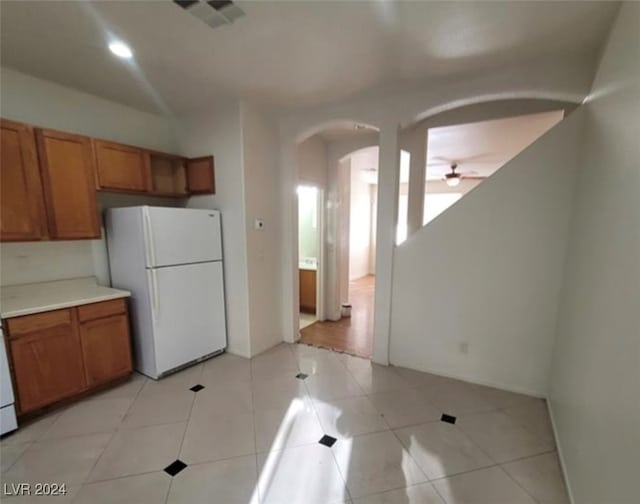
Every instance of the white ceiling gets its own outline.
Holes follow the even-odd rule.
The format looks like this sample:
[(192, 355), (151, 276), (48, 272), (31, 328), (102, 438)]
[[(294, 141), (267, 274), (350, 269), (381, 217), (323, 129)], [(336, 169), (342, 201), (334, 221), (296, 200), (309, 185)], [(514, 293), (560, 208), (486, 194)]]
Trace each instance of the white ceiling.
[[(287, 107), (324, 104), (368, 89), (387, 88), (444, 76), (468, 76), (511, 64), (543, 59), (561, 63), (577, 56), (596, 56), (619, 4), (610, 2), (395, 2), (379, 0), (364, 2), (295, 1), (238, 1), (247, 15), (234, 23), (214, 30), (169, 1), (1, 1), (1, 59), (3, 65), (145, 110), (186, 113), (234, 95), (263, 104)], [(105, 46), (111, 36), (127, 41), (135, 52), (135, 63), (131, 65), (112, 57)]]
[(459, 125), (428, 129), (427, 156), (427, 179), (434, 180), (440, 179), (450, 171), (451, 162), (458, 163), (458, 173), (484, 177), (488, 177), (503, 165), (533, 142), (549, 129), (562, 120), (564, 111), (547, 112)]
[(331, 142), (356, 138), (369, 135), (369, 134), (377, 132), (378, 130), (370, 126), (364, 124), (346, 121), (338, 125), (327, 127), (316, 134), (326, 142)]
[[(450, 172), (450, 162), (458, 162), (458, 172), (474, 176), (488, 177), (560, 121), (563, 117), (563, 111), (554, 111), (507, 118), (428, 129), (426, 180), (441, 180), (446, 172)], [(360, 172), (362, 179), (369, 183), (377, 183), (378, 155), (378, 147), (368, 147), (351, 155), (351, 166)], [(410, 157), (403, 152), (401, 156), (400, 183), (407, 183), (409, 178), (409, 163)]]

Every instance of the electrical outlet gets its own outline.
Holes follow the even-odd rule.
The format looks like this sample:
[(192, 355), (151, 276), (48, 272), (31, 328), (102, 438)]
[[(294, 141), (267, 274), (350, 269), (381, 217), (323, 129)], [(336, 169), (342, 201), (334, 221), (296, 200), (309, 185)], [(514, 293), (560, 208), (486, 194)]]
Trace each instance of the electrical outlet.
[(466, 341), (460, 341), (459, 344), (459, 351), (461, 354), (465, 354), (465, 355), (469, 353), (469, 343)]

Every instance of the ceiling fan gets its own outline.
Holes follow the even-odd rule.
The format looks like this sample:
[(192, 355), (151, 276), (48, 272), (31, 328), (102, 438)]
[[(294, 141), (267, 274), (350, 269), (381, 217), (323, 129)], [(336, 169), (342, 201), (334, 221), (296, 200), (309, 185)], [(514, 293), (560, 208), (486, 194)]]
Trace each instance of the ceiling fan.
[(487, 177), (485, 177), (472, 170), (460, 171), (456, 171), (461, 164), (473, 161), (475, 163), (490, 163), (493, 161), (481, 160), (481, 158), (486, 157), (486, 153), (481, 155), (473, 156), (458, 160), (449, 159), (441, 157), (435, 157), (431, 159), (437, 162), (430, 161), (427, 166), (435, 166), (446, 165), (450, 167), (450, 172), (444, 175), (443, 179), (449, 187), (455, 187), (459, 185), (462, 179), (472, 179), (481, 180)]

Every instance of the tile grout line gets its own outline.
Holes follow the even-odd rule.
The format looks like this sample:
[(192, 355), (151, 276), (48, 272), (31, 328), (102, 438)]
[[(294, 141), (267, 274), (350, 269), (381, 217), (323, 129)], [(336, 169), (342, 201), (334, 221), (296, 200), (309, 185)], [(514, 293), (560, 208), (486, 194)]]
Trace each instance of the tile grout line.
[[(182, 451), (183, 446), (187, 431), (191, 420), (191, 416), (198, 392), (193, 392), (193, 396), (186, 421), (180, 444), (178, 451), (176, 455), (176, 460), (179, 460), (180, 455)], [(171, 477), (164, 501), (167, 504), (170, 494), (175, 475)], [(200, 383), (204, 369), (204, 363), (200, 363), (200, 371), (197, 379), (196, 384)]]
[(443, 504), (448, 504), (447, 500), (445, 498), (440, 492), (437, 487), (437, 486), (432, 483), (431, 482), (431, 486), (435, 492), (438, 497), (442, 500)]
[[(99, 456), (97, 457), (92, 466), (85, 479), (81, 484), (76, 496), (74, 496), (71, 502), (77, 500), (83, 487), (87, 485), (95, 482), (88, 483), (87, 481), (90, 477), (92, 473), (95, 469), (98, 463), (102, 458), (108, 447), (111, 443), (119, 431), (117, 427), (114, 432), (112, 432), (108, 441), (105, 445)], [(121, 423), (123, 422), (133, 405), (137, 400), (142, 390), (146, 384), (146, 381), (136, 393), (127, 410), (121, 419)]]
[[(499, 469), (527, 495), (532, 499), (535, 503), (540, 504), (540, 502), (516, 480), (511, 475), (508, 471), (506, 471), (502, 465), (498, 464)], [(514, 461), (509, 461), (512, 462)]]
[(251, 410), (253, 433), (254, 455), (254, 462), (256, 478), (255, 488), (252, 494), (257, 496), (258, 503), (262, 503), (263, 498), (262, 497), (260, 487), (260, 478), (261, 476), (258, 465), (257, 440), (257, 436), (255, 412), (254, 406), (253, 367), (252, 363), (254, 358), (250, 358), (249, 361), (249, 370), (250, 380), (249, 380), (251, 396)]
[[(342, 480), (347, 497), (349, 502), (353, 502), (353, 497), (352, 497), (347, 485), (347, 481), (341, 469), (336, 456), (333, 450), (333, 446), (327, 447), (331, 453), (331, 455), (337, 470)], [(308, 387), (305, 380), (302, 380), (307, 394), (311, 399), (311, 406), (324, 435), (326, 435), (324, 427), (321, 420), (314, 401), (311, 395)], [(338, 442), (339, 440), (335, 441)]]
[[(406, 485), (398, 488), (406, 488), (422, 484), (426, 482), (431, 483), (468, 473), (495, 467), (499, 467), (519, 488), (537, 502), (535, 498), (511, 476), (504, 466), (516, 461), (529, 459), (558, 451), (555, 447), (544, 451), (501, 462), (497, 462), (473, 441), (479, 450), (487, 455), (489, 461), (495, 462), (494, 464), (444, 476), (439, 478), (430, 479), (417, 462), (404, 446), (398, 436), (397, 431), (407, 428), (434, 423), (438, 420), (424, 422), (393, 428), (389, 424), (387, 420), (376, 407), (372, 404), (377, 414), (382, 417), (382, 422), (388, 429), (364, 433), (346, 438), (340, 441), (391, 431), (396, 439), (426, 478), (426, 481), (410, 485)], [(341, 365), (336, 364), (336, 369), (343, 369), (348, 377), (354, 380), (362, 394), (334, 400), (337, 401), (354, 399), (360, 397), (365, 397), (372, 403), (371, 396), (377, 394), (392, 393), (396, 390), (415, 389), (423, 389), (427, 386), (413, 386), (406, 381), (407, 386), (376, 392), (372, 389), (368, 393), (356, 378), (358, 369), (349, 369), (348, 365), (349, 359), (335, 358)], [(256, 442), (257, 436), (254, 405), (255, 391), (251, 386), (251, 412), (253, 424), (254, 454), (239, 455), (208, 461), (197, 462), (189, 465), (197, 465), (211, 463), (254, 455), (254, 460), (257, 479), (256, 483), (258, 500), (262, 500), (259, 487), (258, 460), (258, 454)], [(544, 436), (536, 436), (534, 427), (528, 428), (509, 414), (507, 410), (526, 406), (527, 405), (503, 407), (498, 407), (492, 404), (495, 410), (471, 413), (467, 416), (479, 415), (499, 412), (509, 417), (509, 419), (533, 437), (544, 440)], [(68, 409), (63, 409), (43, 432), (32, 441), (27, 441), (27, 446), (18, 458), (7, 468), (5, 472), (21, 459), (26, 452), (39, 442), (60, 422), (62, 417)], [(74, 438), (100, 434), (110, 434), (109, 438), (89, 471), (89, 477), (99, 462), (104, 456), (106, 450), (121, 429), (109, 433), (87, 433), (59, 438), (53, 438), (53, 440)], [(305, 380), (302, 380), (304, 389), (313, 409), (314, 415), (324, 433), (324, 429), (317, 406), (322, 399), (317, 399), (318, 404), (314, 399)], [(182, 451), (195, 403), (197, 394), (193, 394), (185, 427), (182, 436), (178, 456)], [(113, 478), (87, 483), (86, 480), (79, 484), (79, 493), (83, 487), (90, 484), (161, 472), (163, 470), (124, 475)], [(134, 405), (147, 385), (146, 381), (138, 390), (123, 416), (121, 422), (129, 415)], [(294, 351), (292, 345), (286, 345), (298, 371), (301, 371), (301, 356)], [(336, 456), (331, 448), (333, 459), (345, 486), (345, 490), (348, 498), (353, 499), (346, 485), (346, 480), (338, 464)], [(261, 453), (282, 452), (292, 449), (316, 444), (315, 442), (282, 448), (278, 450), (271, 450)], [(166, 422), (168, 423), (144, 425), (122, 430), (133, 430), (155, 426), (173, 424), (183, 422)], [(250, 363), (254, 360), (249, 358), (249, 366), (250, 384), (254, 383), (253, 367)], [(169, 484), (165, 498), (165, 504), (169, 499), (173, 477)], [(434, 405), (428, 398), (424, 398), (424, 402), (432, 406), (439, 412), (440, 408)], [(322, 371), (314, 374), (321, 375), (331, 374), (331, 368), (326, 371)], [(309, 355), (304, 357), (317, 360), (320, 356)], [(199, 377), (202, 378), (205, 368), (201, 365)], [(454, 426), (468, 437), (470, 436), (459, 426)], [(377, 493), (383, 493), (396, 490), (396, 488), (392, 488)], [(393, 370), (394, 375), (404, 379), (397, 371)], [(444, 497), (432, 485), (439, 496), (444, 501)], [(71, 501), (75, 502), (78, 498), (76, 494)], [(328, 353), (333, 354), (337, 355), (334, 351)]]
[[(28, 445), (27, 446), (20, 454), (6, 469), (2, 471), (2, 475), (6, 474), (24, 455), (32, 446), (36, 442), (32, 440), (33, 441), (29, 441), (23, 442)], [(19, 444), (21, 443), (17, 443), (13, 445), (7, 445), (7, 447), (14, 446)], [(0, 450), (1, 452), (1, 447)]]
[[(429, 423), (434, 423), (439, 420), (434, 420), (429, 422), (425, 422), (414, 424), (409, 426), (405, 426), (394, 429), (389, 426), (384, 417), (374, 405), (374, 407), (397, 440), (425, 477), (428, 483), (449, 478), (455, 476), (490, 468), (497, 467), (512, 480), (529, 496), (536, 502), (539, 502), (516, 481), (511, 476), (501, 465), (521, 460), (536, 457), (548, 453), (552, 453), (556, 451), (555, 449), (529, 455), (515, 459), (503, 462), (498, 462), (476, 443), (471, 440), (478, 449), (487, 456), (487, 459), (494, 463), (491, 465), (476, 468), (472, 470), (451, 474), (438, 478), (430, 479), (429, 477), (424, 471), (402, 443), (395, 431), (408, 427), (423, 425)], [(528, 428), (509, 415), (505, 410), (511, 408), (519, 406), (505, 407), (500, 407), (487, 401), (493, 408), (493, 410), (466, 414), (464, 415), (467, 416), (479, 415), (479, 414), (500, 412), (506, 415), (517, 425), (531, 435), (535, 437), (538, 437)], [(354, 379), (362, 389), (362, 387), (346, 364), (340, 359), (338, 359), (350, 377)], [(427, 398), (424, 398), (425, 402), (432, 406), (437, 410), (441, 409), (440, 407), (434, 404)], [(366, 435), (367, 435), (386, 431), (377, 431), (354, 436), (352, 436), (352, 439)], [(432, 486), (440, 498), (445, 502), (447, 502), (434, 485), (432, 483)], [(364, 396), (372, 402), (370, 396), (374, 394), (372, 390), (371, 393), (364, 392)], [(394, 374), (404, 380), (400, 373), (394, 370), (393, 369)], [(469, 437), (469, 435), (462, 429), (459, 426), (458, 428), (465, 436)], [(414, 387), (410, 386), (407, 388), (419, 389), (425, 387), (423, 386)], [(313, 406), (317, 416), (317, 413), (314, 400), (312, 401)], [(381, 391), (380, 393), (394, 392), (393, 390)], [(391, 491), (394, 489), (384, 490), (386, 491)], [(354, 396), (358, 398), (363, 396)], [(411, 385), (407, 381), (407, 385)]]
[(405, 452), (424, 476), (426, 481), (430, 483), (430, 477), (413, 456), (410, 452), (405, 446), (402, 441), (394, 430), (391, 431), (395, 438), (402, 448), (402, 451)]
[[(74, 405), (70, 405), (63, 408), (58, 412), (56, 413), (56, 417), (49, 427), (42, 432), (38, 437), (28, 442), (28, 446), (3, 473), (4, 474), (10, 470), (24, 455), (30, 448), (38, 442), (42, 442), (47, 433), (52, 430), (55, 424), (59, 421), (66, 411), (69, 411)], [(53, 441), (70, 439), (74, 439), (79, 437), (92, 436), (103, 434), (110, 434), (109, 440), (105, 445), (105, 447), (97, 458), (87, 476), (88, 479), (107, 447), (115, 435), (118, 431), (117, 427), (116, 430), (112, 432), (102, 432), (86, 433), (78, 435), (66, 436), (44, 440), (45, 441)], [(125, 413), (122, 418), (121, 422), (122, 422), (138, 396), (144, 385), (136, 392), (136, 393)], [(86, 483), (86, 480), (79, 484), (79, 492)], [(76, 499), (75, 495), (72, 501)], [(93, 398), (93, 400), (97, 400), (97, 398)], [(76, 404), (82, 404), (80, 402)]]

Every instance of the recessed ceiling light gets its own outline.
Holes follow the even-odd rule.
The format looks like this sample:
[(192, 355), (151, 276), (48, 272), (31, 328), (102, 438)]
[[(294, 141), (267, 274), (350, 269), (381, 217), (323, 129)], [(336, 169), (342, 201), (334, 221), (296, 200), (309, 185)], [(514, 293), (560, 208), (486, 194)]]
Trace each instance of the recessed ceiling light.
[(112, 53), (121, 58), (125, 59), (129, 59), (133, 57), (133, 53), (128, 45), (120, 41), (114, 41), (109, 44), (109, 48)]

